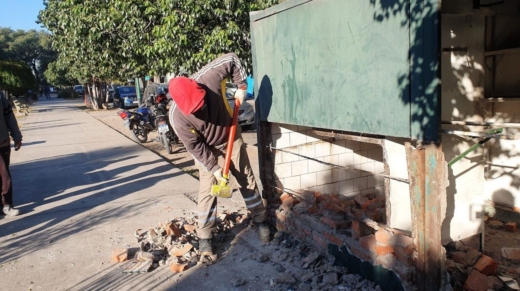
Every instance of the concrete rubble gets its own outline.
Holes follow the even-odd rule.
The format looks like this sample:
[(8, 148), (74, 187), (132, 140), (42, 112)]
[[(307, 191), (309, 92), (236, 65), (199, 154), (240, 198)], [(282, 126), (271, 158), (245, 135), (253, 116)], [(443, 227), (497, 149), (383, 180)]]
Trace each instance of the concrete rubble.
[[(277, 232), (272, 242), (266, 246), (273, 251), (269, 254), (250, 253), (248, 258), (260, 264), (272, 264), (279, 274), (270, 279), (266, 290), (328, 290), (373, 291), (382, 290), (377, 284), (364, 279), (358, 275), (351, 274), (348, 269), (335, 266), (324, 257), (314, 250), (313, 247), (298, 240), (283, 232)], [(217, 264), (220, 262), (209, 262), (200, 257), (196, 232), (196, 216), (188, 218), (176, 218), (145, 231), (138, 229), (134, 234), (138, 247), (125, 248), (115, 248), (112, 253), (112, 261), (122, 264), (122, 273), (136, 274), (154, 271), (159, 268), (167, 268), (174, 273), (181, 273), (196, 265), (203, 266), (207, 263)], [(232, 229), (236, 227), (243, 227), (250, 224), (250, 219), (243, 214), (234, 212), (218, 215), (217, 223), (218, 227), (215, 234), (216, 248), (220, 244), (229, 243), (233, 238)], [(249, 282), (238, 276), (229, 283), (234, 287), (243, 286)], [(244, 257), (237, 262), (243, 261)]]
[[(173, 273), (180, 273), (195, 265), (203, 263), (212, 263), (208, 260), (201, 258), (198, 247), (199, 240), (196, 235), (197, 217), (193, 216), (189, 218), (176, 218), (167, 222), (161, 223), (157, 226), (146, 231), (138, 229), (133, 233), (140, 247), (125, 249), (118, 248), (112, 251), (112, 261), (117, 263), (129, 260), (126, 264), (123, 273), (142, 273), (145, 268), (143, 264), (137, 264), (137, 262), (147, 262), (147, 272), (160, 267), (168, 266)], [(228, 235), (234, 226), (245, 222), (245, 216), (236, 212), (220, 214), (217, 219), (217, 228), (215, 236), (217, 242), (224, 242), (229, 240)], [(133, 272), (134, 269), (141, 270)]]

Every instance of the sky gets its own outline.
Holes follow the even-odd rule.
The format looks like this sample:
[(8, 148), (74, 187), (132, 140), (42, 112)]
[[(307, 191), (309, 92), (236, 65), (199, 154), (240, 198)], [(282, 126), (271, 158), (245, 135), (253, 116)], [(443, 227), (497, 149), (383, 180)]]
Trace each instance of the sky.
[(39, 30), (43, 29), (40, 25), (36, 23), (37, 17), (40, 10), (44, 9), (43, 0), (0, 0), (0, 27), (9, 27), (14, 30), (20, 29), (24, 30), (28, 30), (33, 29)]

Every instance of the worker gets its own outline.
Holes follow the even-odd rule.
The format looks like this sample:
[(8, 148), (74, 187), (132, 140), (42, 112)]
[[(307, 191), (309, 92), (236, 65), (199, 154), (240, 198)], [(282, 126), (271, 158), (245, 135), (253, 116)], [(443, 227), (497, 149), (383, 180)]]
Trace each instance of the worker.
[[(201, 257), (207, 256), (214, 260), (216, 256), (213, 250), (213, 232), (216, 227), (217, 197), (211, 195), (211, 189), (214, 184), (227, 181), (223, 176), (221, 167), (225, 156), (229, 129), (232, 123), (232, 113), (222, 89), (228, 77), (238, 87), (234, 97), (239, 100), (241, 105), (245, 100), (247, 85), (245, 81), (247, 76), (241, 61), (235, 53), (228, 53), (216, 59), (205, 66), (189, 78), (183, 77), (172, 78), (169, 82), (169, 92), (175, 103), (170, 109), (169, 114), (170, 121), (178, 136), (194, 159), (199, 172), (198, 217), (198, 225), (197, 232)], [(241, 131), (238, 125), (233, 145), (230, 170), (237, 183), (241, 194), (256, 226), (261, 240), (268, 242), (270, 238), (270, 230), (266, 220), (266, 209), (264, 205), (250, 164), (245, 145), (241, 136)]]

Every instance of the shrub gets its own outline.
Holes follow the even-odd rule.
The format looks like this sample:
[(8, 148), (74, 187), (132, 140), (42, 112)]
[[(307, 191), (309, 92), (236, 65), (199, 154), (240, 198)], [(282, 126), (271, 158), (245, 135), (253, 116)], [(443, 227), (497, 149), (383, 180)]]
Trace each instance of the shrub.
[(58, 92), (58, 98), (69, 99), (74, 99), (79, 97), (77, 93), (71, 88), (64, 88)]

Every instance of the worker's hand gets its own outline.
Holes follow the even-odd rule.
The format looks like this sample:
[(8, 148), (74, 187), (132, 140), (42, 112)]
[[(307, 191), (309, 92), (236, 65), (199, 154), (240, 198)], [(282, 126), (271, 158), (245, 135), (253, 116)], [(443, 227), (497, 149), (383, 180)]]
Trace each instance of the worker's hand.
[(224, 178), (222, 174), (222, 169), (220, 168), (213, 173), (213, 174), (217, 180), (218, 183), (225, 182), (227, 185), (228, 179)]
[(242, 89), (237, 89), (235, 93), (234, 97), (240, 101), (240, 104), (243, 104), (247, 95), (247, 94), (246, 90)]
[(14, 146), (15, 151), (17, 151), (21, 148), (22, 144), (22, 141), (14, 141), (15, 148)]

